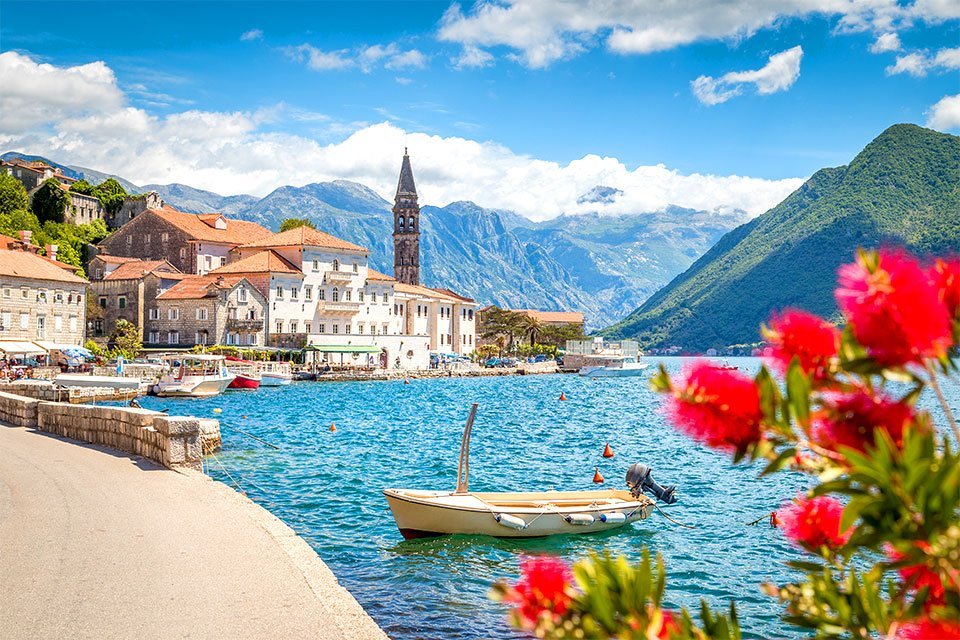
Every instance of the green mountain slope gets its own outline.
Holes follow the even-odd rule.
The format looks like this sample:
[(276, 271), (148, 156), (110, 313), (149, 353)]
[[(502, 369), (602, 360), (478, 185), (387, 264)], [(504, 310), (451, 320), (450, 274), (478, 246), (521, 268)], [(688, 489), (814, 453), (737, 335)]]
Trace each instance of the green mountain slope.
[(759, 341), (758, 326), (775, 310), (794, 305), (829, 317), (837, 314), (832, 293), (839, 264), (850, 261), (857, 247), (905, 246), (920, 254), (960, 252), (960, 138), (911, 125), (893, 125), (874, 140), (846, 166), (820, 170), (779, 205), (754, 220), (731, 231), (695, 263), (626, 318), (602, 332), (609, 337), (637, 337), (646, 348), (679, 346), (690, 351)]

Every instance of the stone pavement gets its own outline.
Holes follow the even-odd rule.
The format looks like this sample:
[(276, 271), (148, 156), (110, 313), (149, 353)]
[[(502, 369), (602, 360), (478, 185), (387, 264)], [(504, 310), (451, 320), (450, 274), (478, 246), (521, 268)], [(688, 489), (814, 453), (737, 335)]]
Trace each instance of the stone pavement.
[(323, 640), (382, 640), (386, 637), (308, 545), (282, 522), (238, 493), (195, 472), (179, 473), (133, 456), (0, 423), (0, 639), (37, 638), (315, 638)]

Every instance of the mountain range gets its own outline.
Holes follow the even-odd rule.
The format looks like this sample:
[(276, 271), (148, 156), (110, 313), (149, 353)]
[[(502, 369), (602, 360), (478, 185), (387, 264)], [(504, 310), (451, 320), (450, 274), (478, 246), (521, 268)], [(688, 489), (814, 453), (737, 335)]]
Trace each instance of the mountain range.
[[(722, 235), (748, 218), (742, 213), (720, 215), (672, 206), (661, 212), (614, 216), (591, 214), (559, 217), (539, 224), (509, 211), (483, 208), (472, 202), (455, 202), (442, 207), (423, 205), (421, 212), (421, 241), (422, 277), (426, 285), (448, 287), (483, 303), (508, 307), (584, 311), (589, 328), (601, 327), (623, 317), (707, 250)], [(246, 195), (225, 196), (182, 184), (136, 184), (123, 178), (80, 166), (64, 166), (36, 156), (64, 169), (69, 174), (97, 184), (112, 176), (130, 192), (157, 191), (166, 202), (183, 211), (195, 213), (218, 211), (230, 216), (250, 220), (276, 230), (285, 218), (308, 218), (319, 229), (371, 249), (370, 266), (390, 275), (393, 252), (391, 203), (364, 185), (344, 180), (278, 188), (263, 198)], [(581, 203), (603, 203), (617, 196), (616, 189), (599, 184), (581, 197)], [(5, 159), (25, 154), (7, 153)]]
[(759, 342), (758, 326), (774, 311), (790, 307), (799, 307), (829, 318), (839, 319), (833, 294), (838, 266), (852, 260), (857, 248), (904, 247), (920, 255), (956, 254), (960, 246), (960, 137), (902, 123), (889, 128), (866, 146), (848, 165), (822, 169), (775, 208), (727, 233), (706, 253), (622, 321), (603, 331), (609, 337), (638, 337), (645, 348), (676, 346), (694, 351)]

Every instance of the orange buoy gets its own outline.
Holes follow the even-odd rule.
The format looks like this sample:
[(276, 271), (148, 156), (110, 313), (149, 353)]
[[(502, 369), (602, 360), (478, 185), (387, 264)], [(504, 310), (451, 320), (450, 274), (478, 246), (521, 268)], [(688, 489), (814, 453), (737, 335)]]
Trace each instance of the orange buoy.
[(566, 401), (567, 399), (564, 392), (561, 392), (559, 399), (561, 401)]
[(593, 478), (593, 482), (599, 484), (604, 482), (604, 478), (603, 477), (600, 473), (598, 467), (595, 468), (595, 473)]
[(330, 429), (328, 429), (332, 432), (334, 432), (337, 430), (336, 427), (335, 423), (331, 423)]
[(613, 458), (615, 454), (611, 447), (610, 447), (609, 443), (606, 443), (605, 448), (602, 455), (605, 458)]

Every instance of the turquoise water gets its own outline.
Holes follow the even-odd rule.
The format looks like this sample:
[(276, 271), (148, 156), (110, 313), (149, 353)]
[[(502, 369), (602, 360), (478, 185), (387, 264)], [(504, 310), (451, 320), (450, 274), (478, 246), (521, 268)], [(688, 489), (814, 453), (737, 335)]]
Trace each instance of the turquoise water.
[[(253, 499), (282, 519), (314, 547), (340, 580), (392, 638), (512, 638), (502, 608), (486, 598), (494, 580), (515, 577), (523, 554), (552, 553), (573, 560), (593, 549), (606, 549), (638, 559), (643, 545), (664, 554), (669, 575), (667, 606), (697, 606), (701, 596), (719, 608), (736, 598), (746, 638), (797, 636), (779, 621), (780, 605), (758, 592), (760, 582), (790, 580), (784, 561), (799, 556), (769, 525), (745, 526), (803, 489), (807, 479), (789, 473), (758, 480), (759, 467), (733, 466), (727, 456), (703, 449), (668, 426), (659, 412), (661, 398), (649, 390), (646, 378), (593, 380), (567, 375), (421, 380), (402, 382), (296, 383), (288, 387), (232, 392), (207, 400), (144, 399), (146, 408), (169, 408), (171, 413), (220, 418), (224, 450), (208, 461), (208, 472), (219, 481), (240, 486)], [(559, 536), (525, 542), (463, 535), (403, 542), (380, 490), (387, 488), (454, 489), (461, 429), (472, 401), (480, 404), (473, 432), (471, 490), (591, 489), (594, 466), (599, 466), (608, 487), (622, 487), (626, 468), (635, 461), (649, 464), (660, 484), (678, 484), (679, 503), (663, 509), (674, 519), (696, 525), (695, 530), (678, 527), (656, 513), (650, 519), (608, 534)], [(276, 451), (238, 432), (238, 428), (281, 447)], [(600, 456), (608, 440), (617, 455), (608, 461)], [(744, 369), (755, 369), (759, 361), (732, 359)], [(664, 359), (670, 370), (679, 371), (682, 360)], [(569, 401), (557, 401), (562, 390)]]

